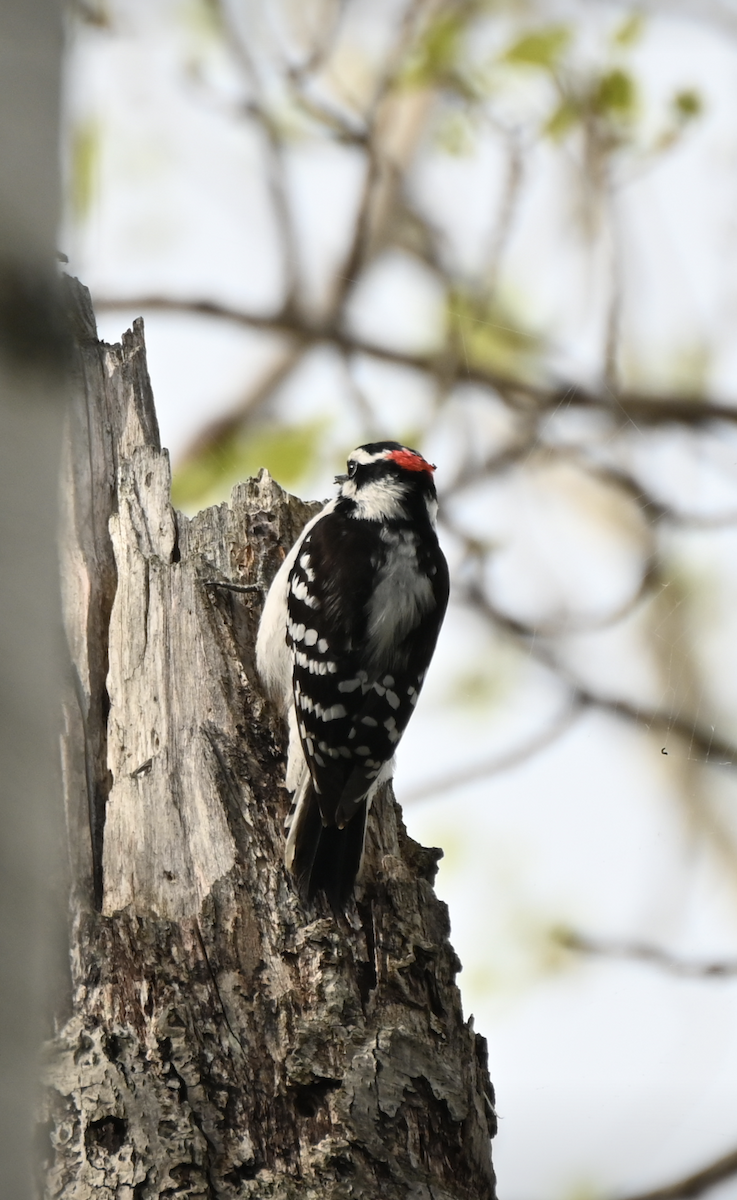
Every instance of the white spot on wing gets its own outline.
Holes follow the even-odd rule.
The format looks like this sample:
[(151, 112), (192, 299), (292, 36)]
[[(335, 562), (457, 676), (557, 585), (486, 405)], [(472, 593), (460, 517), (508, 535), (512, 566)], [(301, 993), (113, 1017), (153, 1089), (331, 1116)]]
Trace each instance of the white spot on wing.
[(338, 690), (343, 693), (349, 693), (355, 691), (361, 684), (360, 678), (353, 678), (355, 679), (343, 680), (338, 683)]
[(342, 718), (346, 716), (347, 712), (344, 706), (340, 704), (336, 704), (326, 709), (322, 709), (319, 705), (315, 705), (315, 713), (324, 721), (329, 721)]
[(309, 607), (314, 609), (319, 607), (319, 602), (317, 598), (310, 593), (305, 582), (293, 576), (291, 582), (290, 589), (293, 595)]

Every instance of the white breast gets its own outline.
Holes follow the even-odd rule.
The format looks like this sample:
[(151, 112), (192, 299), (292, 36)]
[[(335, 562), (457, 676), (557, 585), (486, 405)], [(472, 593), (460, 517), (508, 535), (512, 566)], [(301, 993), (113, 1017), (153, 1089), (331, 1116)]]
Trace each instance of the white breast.
[(415, 537), (408, 531), (396, 532), (382, 532), (382, 538), (387, 545), (387, 556), (370, 601), (368, 627), (368, 649), (371, 662), (380, 667), (395, 663), (398, 645), (410, 634), (433, 603), (433, 593), (430, 579), (418, 569)]

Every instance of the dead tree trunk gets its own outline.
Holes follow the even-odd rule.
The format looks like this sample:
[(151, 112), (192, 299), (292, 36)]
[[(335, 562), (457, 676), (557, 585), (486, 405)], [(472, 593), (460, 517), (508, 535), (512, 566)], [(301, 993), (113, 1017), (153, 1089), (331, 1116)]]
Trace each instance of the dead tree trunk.
[(98, 343), (87, 292), (72, 284), (79, 344), (76, 392), (69, 430), (65, 483), (65, 620), (73, 665), (64, 736), (66, 806), (72, 878), (72, 1010), (47, 1052), (48, 1197), (148, 1200), (161, 1197), (236, 1198), (487, 1200), (494, 1190), (489, 1139), (493, 1118), (484, 1041), (463, 1021), (446, 909), (431, 889), (438, 854), (409, 840), (390, 790), (380, 798), (371, 819), (364, 883), (344, 918), (336, 919), (322, 899), (303, 908), (283, 868), (284, 731), (260, 694), (252, 650), (264, 589), (312, 509), (282, 492), (266, 473), (235, 488), (231, 501), (188, 520), (170, 507), (168, 454), (160, 449), (140, 323), (115, 347)]

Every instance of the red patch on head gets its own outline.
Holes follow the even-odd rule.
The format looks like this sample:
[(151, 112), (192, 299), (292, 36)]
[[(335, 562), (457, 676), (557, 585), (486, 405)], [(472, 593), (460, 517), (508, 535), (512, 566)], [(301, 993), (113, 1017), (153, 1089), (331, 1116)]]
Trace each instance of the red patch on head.
[(420, 455), (408, 449), (401, 449), (388, 453), (387, 458), (397, 462), (402, 468), (413, 471), (421, 471), (434, 472), (436, 466), (429, 463)]

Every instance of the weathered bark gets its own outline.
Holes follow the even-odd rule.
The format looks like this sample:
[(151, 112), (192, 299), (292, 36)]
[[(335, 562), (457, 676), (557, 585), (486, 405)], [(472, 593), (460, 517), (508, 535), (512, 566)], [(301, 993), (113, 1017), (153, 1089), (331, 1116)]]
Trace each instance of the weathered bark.
[(73, 1010), (47, 1051), (48, 1196), (141, 1199), (157, 1197), (416, 1198), (485, 1200), (494, 1195), (489, 1138), (493, 1120), (484, 1042), (462, 1018), (446, 909), (431, 887), (439, 854), (409, 840), (390, 790), (380, 797), (372, 815), (363, 883), (344, 917), (336, 918), (322, 898), (305, 908), (296, 895), (283, 866), (284, 744), (281, 724), (260, 693), (252, 651), (264, 590), (312, 508), (282, 492), (265, 472), (234, 489), (232, 501), (187, 520), (169, 506), (169, 459), (159, 446), (140, 323), (115, 347), (98, 344), (86, 293), (74, 286), (80, 344), (77, 392), (68, 438), (65, 619), (75, 672), (66, 710), (65, 761), (66, 805), (73, 879)]

